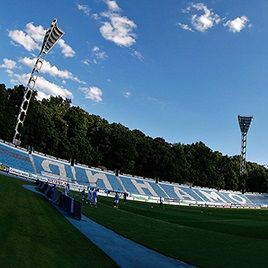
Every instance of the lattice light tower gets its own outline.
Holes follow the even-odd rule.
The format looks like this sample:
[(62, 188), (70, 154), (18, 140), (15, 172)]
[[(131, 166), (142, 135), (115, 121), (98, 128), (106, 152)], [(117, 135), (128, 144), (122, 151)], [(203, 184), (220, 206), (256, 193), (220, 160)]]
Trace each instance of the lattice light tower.
[(246, 174), (246, 152), (247, 138), (247, 134), (251, 123), (253, 118), (253, 116), (240, 116), (239, 114), (238, 119), (238, 120), (241, 132), (241, 147), (240, 172), (240, 176), (242, 176)]
[(64, 33), (57, 25), (57, 19), (54, 19), (52, 22), (50, 27), (46, 32), (41, 49), (34, 66), (32, 70), (31, 75), (28, 82), (25, 90), (24, 95), (20, 109), (17, 119), (17, 121), (15, 129), (15, 134), (13, 140), (13, 144), (18, 145), (20, 145), (21, 141), (20, 140), (21, 133), (20, 133), (24, 123), (29, 105), (36, 82), (39, 72), (41, 69), (44, 59), (46, 55), (63, 35)]

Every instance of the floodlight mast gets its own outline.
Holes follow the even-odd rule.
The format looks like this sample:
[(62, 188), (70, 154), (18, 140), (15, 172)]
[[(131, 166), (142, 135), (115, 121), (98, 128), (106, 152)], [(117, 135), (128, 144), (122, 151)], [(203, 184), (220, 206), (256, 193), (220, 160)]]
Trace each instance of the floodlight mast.
[(39, 72), (43, 64), (44, 59), (46, 55), (63, 35), (64, 33), (57, 25), (57, 19), (54, 19), (51, 24), (50, 28), (46, 32), (40, 52), (33, 68), (25, 90), (22, 102), (17, 119), (13, 141), (13, 145), (20, 145), (21, 131), (25, 120), (29, 105)]
[(253, 118), (253, 116), (242, 116), (238, 115), (238, 120), (241, 132), (241, 146), (240, 165), (240, 176), (242, 176), (246, 174), (247, 173), (246, 166), (246, 154), (247, 138), (247, 134), (251, 123)]

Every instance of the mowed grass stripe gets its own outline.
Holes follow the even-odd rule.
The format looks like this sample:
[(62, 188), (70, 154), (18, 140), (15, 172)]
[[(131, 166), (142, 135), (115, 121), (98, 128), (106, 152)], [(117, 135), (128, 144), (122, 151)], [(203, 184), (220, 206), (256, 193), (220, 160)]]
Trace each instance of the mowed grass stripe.
[[(142, 204), (139, 202), (129, 202), (120, 208), (144, 216), (150, 215), (150, 217), (164, 221), (190, 227), (198, 228), (202, 229), (245, 237), (249, 237), (263, 239), (268, 239), (268, 210), (237, 209), (230, 209), (208, 208), (193, 207), (173, 206), (166, 206), (162, 209), (157, 205), (153, 205), (153, 209), (151, 208), (151, 204)], [(102, 199), (102, 202), (108, 204), (112, 201)]]
[(23, 188), (22, 186), (25, 182), (12, 178), (10, 178), (0, 175), (0, 236), (1, 240), (0, 245), (0, 267), (117, 267), (115, 263), (76, 229), (54, 208), (42, 197)]
[[(84, 206), (84, 213), (97, 222), (105, 226), (126, 237), (164, 254), (201, 267), (263, 267), (267, 265), (268, 241), (262, 238), (258, 238), (258, 231), (251, 236), (246, 235), (247, 225), (242, 221), (235, 221), (236, 219), (251, 218), (251, 225), (258, 227), (259, 225), (264, 224), (264, 229), (267, 233), (267, 223), (264, 223), (264, 219), (267, 218), (267, 211), (248, 211), (251, 216), (247, 215), (247, 211), (242, 211), (238, 210), (234, 211), (207, 209), (202, 208), (180, 207), (166, 206), (163, 210), (156, 205), (152, 208), (148, 203), (134, 202), (129, 201), (125, 204), (120, 203), (120, 209), (113, 208), (113, 200), (110, 198), (100, 197), (99, 200), (98, 208), (93, 208), (88, 205)], [(202, 220), (223, 219), (232, 220), (232, 215), (235, 223), (244, 228), (243, 233), (240, 233), (233, 229), (233, 225), (223, 223), (227, 231), (220, 230), (223, 226), (216, 222), (202, 222), (209, 226), (203, 226), (198, 223), (198, 219)], [(197, 226), (193, 226), (194, 219)], [(216, 228), (209, 229), (212, 225)], [(252, 232), (251, 227), (247, 231)], [(257, 220), (253, 221), (255, 215)], [(224, 213), (227, 214), (225, 219)]]

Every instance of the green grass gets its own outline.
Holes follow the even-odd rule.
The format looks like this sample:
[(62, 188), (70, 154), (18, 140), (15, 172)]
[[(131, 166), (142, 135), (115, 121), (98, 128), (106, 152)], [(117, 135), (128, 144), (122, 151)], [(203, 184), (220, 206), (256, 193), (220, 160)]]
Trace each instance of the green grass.
[(0, 175), (0, 267), (117, 267), (115, 263), (76, 229), (54, 208), (42, 197), (23, 188), (22, 186), (26, 182)]
[[(138, 202), (131, 202), (129, 201), (125, 204), (121, 201), (118, 209), (113, 208), (113, 201), (111, 198), (99, 197), (98, 208), (92, 208), (86, 204), (83, 209), (85, 214), (97, 222), (129, 238), (164, 254), (201, 267), (267, 267), (268, 243), (268, 210), (223, 209), (191, 207), (165, 206), (161, 209), (156, 205), (151, 209), (151, 204)], [(79, 194), (75, 194), (78, 199)]]
[[(118, 209), (113, 208), (113, 198), (99, 197), (98, 208), (93, 208), (88, 205), (83, 206), (83, 212), (97, 222), (129, 238), (166, 255), (182, 260), (200, 267), (267, 267), (268, 243), (268, 210), (223, 209), (190, 207), (165, 206), (161, 209), (155, 204), (151, 209), (151, 204), (129, 201), (125, 204), (121, 201)], [(42, 197), (21, 187), (25, 182), (0, 175), (0, 267), (116, 267), (115, 263), (96, 247), (67, 221)], [(75, 197), (81, 198), (76, 192)]]

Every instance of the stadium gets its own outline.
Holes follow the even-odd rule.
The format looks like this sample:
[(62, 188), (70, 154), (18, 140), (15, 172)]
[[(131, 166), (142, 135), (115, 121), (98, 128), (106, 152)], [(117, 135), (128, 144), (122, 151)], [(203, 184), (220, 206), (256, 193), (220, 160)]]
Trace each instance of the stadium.
[[(68, 267), (75, 265), (86, 266), (89, 260), (93, 267), (141, 267), (158, 265), (158, 267), (188, 267), (192, 266), (210, 267), (265, 266), (266, 260), (267, 209), (267, 194), (233, 192), (161, 182), (125, 174), (115, 174), (114, 172), (77, 164), (73, 165), (67, 161), (36, 152), (31, 152), (9, 143), (1, 141), (0, 148), (1, 170), (1, 196), (7, 201), (0, 203), (4, 216), (1, 226), (6, 227), (1, 230), (6, 240), (3, 244), (1, 263), (8, 265), (20, 262), (21, 267), (33, 267), (37, 265), (41, 267), (61, 265)], [(76, 222), (81, 222), (81, 212), (94, 221), (122, 236), (148, 248), (167, 256), (184, 262), (172, 263), (150, 257), (150, 254), (141, 255), (134, 250), (124, 253), (124, 248), (128, 249), (128, 244), (122, 249), (120, 243), (113, 244), (114, 253), (96, 240), (93, 234), (88, 238), (106, 253), (105, 257), (92, 244), (89, 249), (85, 244), (89, 243), (79, 236), (70, 226), (66, 226), (61, 222), (64, 218), (45, 199), (21, 187), (31, 181), (48, 182), (49, 186), (57, 185), (58, 190), (62, 192), (68, 183), (70, 187), (70, 197), (81, 205), (77, 211), (73, 211), (72, 216), (66, 216)], [(99, 200), (97, 209), (82, 201), (81, 192), (90, 188), (99, 188)], [(59, 258), (54, 255), (59, 251), (54, 247), (59, 239), (70, 244), (69, 257)], [(113, 199), (115, 192), (119, 192), (121, 196), (118, 210), (113, 207)], [(8, 248), (13, 246), (17, 243), (13, 262), (8, 257)], [(63, 238), (56, 238), (55, 228), (62, 228)], [(72, 210), (71, 204), (63, 205), (65, 213)], [(19, 242), (25, 241), (25, 231), (29, 240), (23, 247)], [(128, 192), (127, 202), (123, 202), (123, 192)], [(164, 196), (164, 206), (160, 208), (159, 199)], [(10, 224), (19, 224), (21, 228), (10, 228)], [(67, 232), (71, 242), (66, 241), (64, 232)], [(8, 238), (11, 233), (16, 236), (15, 240)], [(27, 181), (19, 181), (13, 177), (23, 178)], [(6, 178), (6, 172), (13, 178)], [(105, 241), (106, 247), (109, 242), (105, 237)], [(34, 249), (34, 255), (28, 253)], [(39, 243), (35, 244), (37, 235)], [(26, 254), (21, 260), (21, 254)], [(101, 233), (106, 231), (97, 229)], [(13, 201), (14, 192), (16, 196)]]
[(18, 175), (27, 178), (36, 180), (47, 181), (52, 184), (55, 183), (65, 186), (68, 182), (71, 190), (80, 191), (89, 187), (100, 189), (103, 195), (109, 195), (108, 192), (113, 192), (128, 193), (131, 200), (137, 200), (154, 203), (159, 203), (160, 197), (164, 198), (166, 204), (172, 204), (189, 206), (193, 205), (198, 206), (203, 206), (245, 208), (266, 208), (268, 205), (268, 195), (266, 194), (234, 192), (196, 187), (192, 187), (166, 182), (156, 182), (152, 179), (148, 179), (124, 174), (116, 174), (112, 171), (95, 168), (77, 164), (73, 165), (66, 160), (59, 159), (36, 152), (29, 152), (22, 148), (16, 147), (12, 144), (6, 143), (2, 141), (0, 144), (0, 152), (2, 168), (9, 171), (10, 174)]
[[(68, 97), (73, 95), (64, 87), (68, 79), (80, 85), (79, 90), (98, 103), (102, 101), (102, 91), (97, 87), (84, 88), (86, 83), (67, 70), (60, 70), (44, 59), (56, 43), (65, 57), (73, 57), (75, 53), (62, 37), (65, 32), (58, 27), (58, 22), (55, 18), (47, 30), (28, 22), (25, 32), (16, 30), (8, 32), (12, 42), (23, 46), (28, 52), (40, 48), (39, 54), (32, 60), (20, 57), (17, 63), (33, 65), (31, 73), (24, 76), (24, 80), (16, 80), (16, 63), (6, 57), (0, 67), (4, 69), (13, 84), (28, 81), (26, 87), (21, 85), (8, 88), (0, 83), (0, 238), (0, 267), (121, 267), (125, 268), (176, 267), (266, 267), (268, 249), (268, 171), (265, 165), (247, 161), (247, 136), (253, 116), (237, 116), (241, 134), (240, 155), (229, 156), (217, 151), (213, 151), (202, 142), (187, 144), (166, 142), (164, 138), (153, 138), (136, 129), (131, 130), (120, 123), (112, 123), (73, 104)], [(127, 49), (128, 53), (143, 63), (144, 58), (139, 51), (132, 47), (137, 39), (133, 32), (137, 25), (122, 14), (122, 10), (115, 0), (95, 1), (94, 5), (103, 4), (107, 11), (91, 14), (91, 9), (86, 5), (76, 3), (76, 9), (100, 25), (100, 34), (107, 40)], [(244, 15), (233, 20), (221, 17), (202, 3), (192, 3), (181, 11), (182, 14), (199, 13), (191, 15), (191, 24), (177, 23), (178, 27), (190, 33), (204, 32), (221, 23), (229, 32), (238, 33), (244, 29), (249, 21)], [(100, 61), (109, 58), (101, 47), (95, 46), (91, 49), (94, 64), (98, 65)], [(41, 78), (38, 85), (42, 71), (62, 79), (60, 88)], [(148, 97), (152, 104), (157, 104), (162, 111), (165, 105), (156, 98)], [(41, 85), (52, 87), (62, 94), (51, 94), (52, 90), (44, 91)], [(133, 95), (129, 90), (123, 93), (126, 99)], [(80, 60), (84, 65), (88, 65), (90, 60)], [(182, 113), (187, 106), (183, 104)], [(107, 84), (113, 84), (109, 78)], [(187, 127), (181, 123), (180, 128)]]

